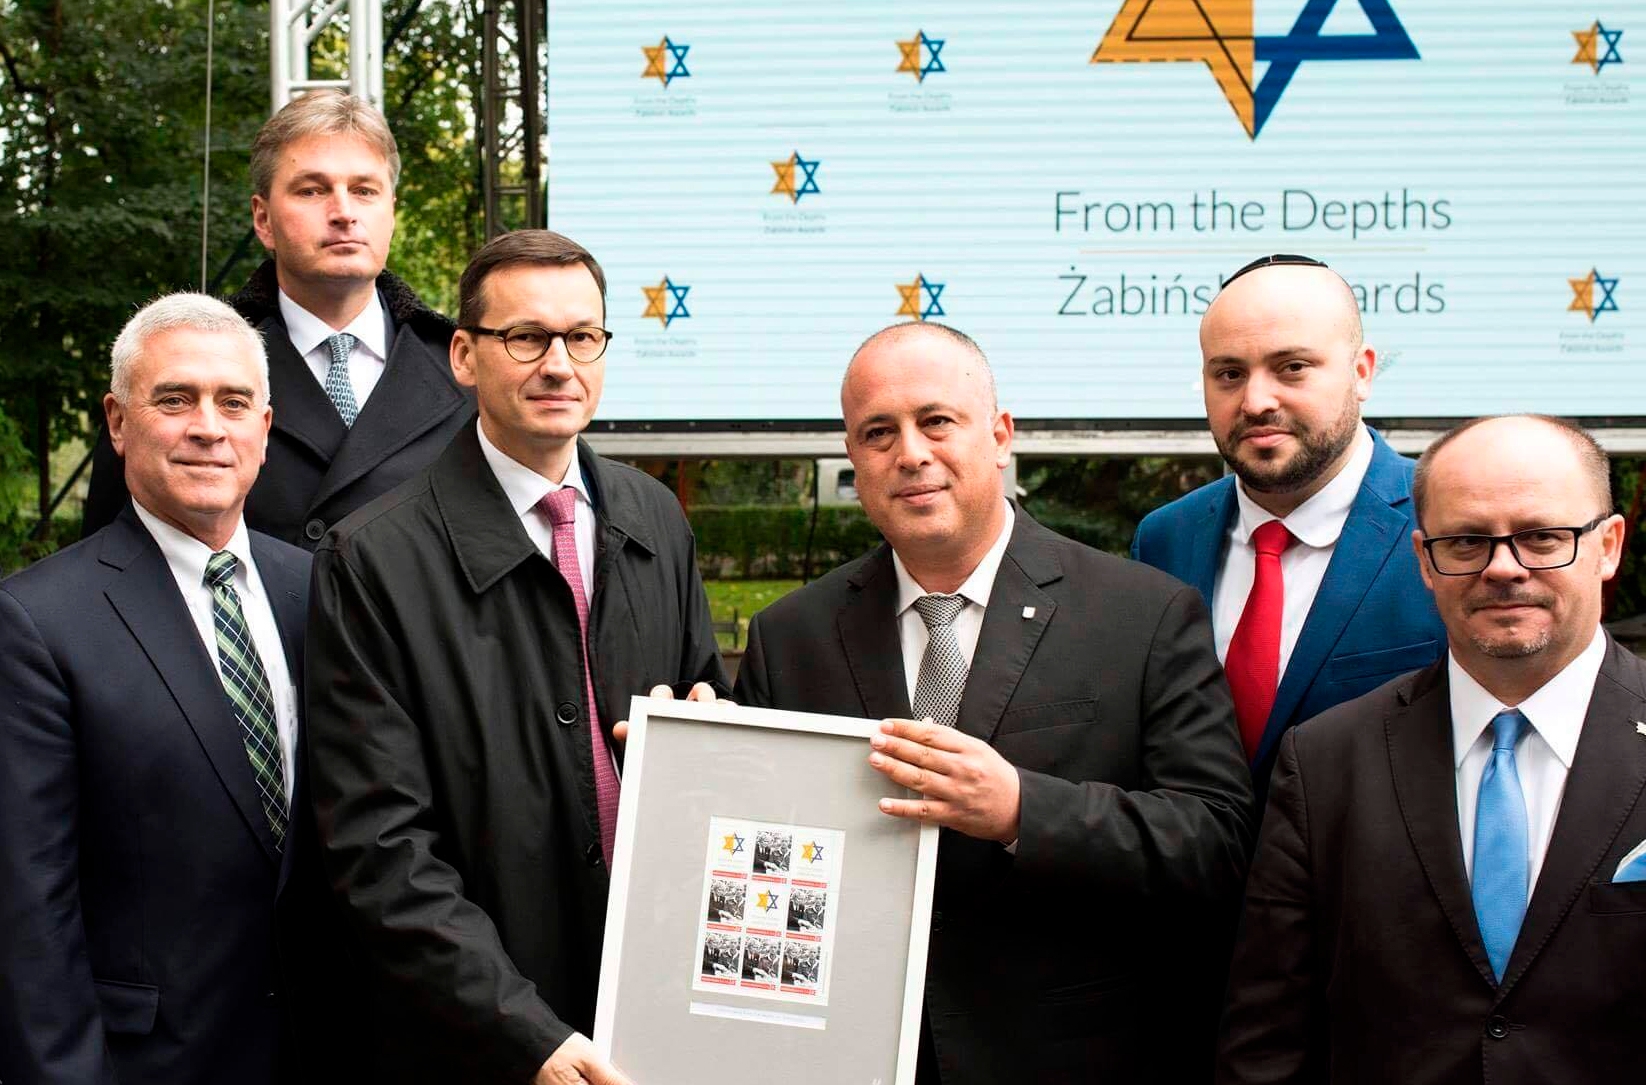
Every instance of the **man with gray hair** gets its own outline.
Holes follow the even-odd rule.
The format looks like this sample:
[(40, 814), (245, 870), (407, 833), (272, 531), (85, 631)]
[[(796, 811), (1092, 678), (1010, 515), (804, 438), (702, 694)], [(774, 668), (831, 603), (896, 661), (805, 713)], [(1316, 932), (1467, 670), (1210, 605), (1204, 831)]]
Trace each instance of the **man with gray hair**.
[[(426, 467), (473, 413), (473, 396), (455, 383), (446, 360), (454, 325), (427, 307), (404, 282), (384, 270), (394, 229), (395, 191), (401, 169), (397, 145), (381, 113), (369, 103), (335, 90), (317, 90), (289, 103), (264, 125), (252, 145), (252, 226), (270, 255), (230, 303), (261, 332), (268, 346), (272, 392), (282, 405), (270, 436), (268, 462), (247, 499), (245, 516), (250, 526), (310, 551), (340, 518)], [(89, 534), (114, 519), (126, 499), (117, 453), (106, 439), (100, 442), (86, 505), (84, 532)]]
[(108, 527), (0, 583), (0, 1079), (8, 1083), (203, 1085), (331, 1080), (320, 1028), (339, 1017), (340, 983), (320, 980), (317, 967), (334, 954), (300, 754), (298, 680), (310, 561), (307, 553), (247, 529), (241, 510), (265, 456), (271, 417), (266, 360), (259, 335), (230, 306), (202, 294), (176, 294), (138, 311), (115, 342), (107, 427), (132, 499)]

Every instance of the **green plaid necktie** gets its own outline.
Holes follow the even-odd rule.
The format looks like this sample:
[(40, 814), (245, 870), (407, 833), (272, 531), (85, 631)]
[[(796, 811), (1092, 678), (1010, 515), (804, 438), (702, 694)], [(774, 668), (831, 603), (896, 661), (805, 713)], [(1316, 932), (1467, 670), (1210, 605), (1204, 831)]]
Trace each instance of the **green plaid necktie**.
[(274, 705), (267, 675), (246, 622), (239, 597), (232, 584), (239, 560), (229, 551), (214, 552), (207, 564), (205, 582), (213, 597), (213, 617), (222, 683), (242, 732), (243, 739), (265, 813), (278, 850), (282, 848), (286, 827), (286, 809), (283, 758), (276, 731)]

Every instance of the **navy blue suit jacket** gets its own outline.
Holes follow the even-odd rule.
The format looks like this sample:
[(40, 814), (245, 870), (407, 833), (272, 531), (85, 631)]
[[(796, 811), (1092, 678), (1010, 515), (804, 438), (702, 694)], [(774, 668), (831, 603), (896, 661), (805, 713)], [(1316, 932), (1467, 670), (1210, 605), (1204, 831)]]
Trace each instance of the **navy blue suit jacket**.
[[(0, 583), (0, 1079), (7, 1084), (248, 1085), (331, 1080), (329, 1044), (305, 1022), (344, 1019), (334, 1001), (344, 985), (319, 975), (340, 966), (307, 798), (300, 749), (286, 846), (278, 850), (258, 797), (238, 722), (164, 557), (129, 504), (107, 528)], [(301, 683), (300, 653), (310, 565), (309, 554), (252, 532), (251, 548), (270, 600), (293, 681)]]
[[(1445, 631), (1421, 577), (1409, 538), (1416, 525), (1410, 494), (1415, 463), (1392, 450), (1373, 430), (1374, 449), (1371, 462), (1286, 669), (1252, 767), (1256, 792), (1265, 795), (1280, 739), (1287, 729), (1375, 688), (1394, 677), (1432, 663), (1445, 651)], [(1132, 556), (1198, 587), (1209, 608), (1237, 509), (1235, 478), (1228, 475), (1148, 515), (1139, 526), (1132, 545)]]

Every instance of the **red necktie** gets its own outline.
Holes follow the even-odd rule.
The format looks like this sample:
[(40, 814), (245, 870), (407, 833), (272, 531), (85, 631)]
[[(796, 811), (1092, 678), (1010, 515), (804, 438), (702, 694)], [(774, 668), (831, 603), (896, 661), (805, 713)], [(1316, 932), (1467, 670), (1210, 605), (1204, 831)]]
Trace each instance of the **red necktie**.
[(620, 783), (599, 721), (588, 657), (588, 629), (589, 607), (579, 564), (574, 523), (577, 491), (568, 485), (546, 495), (538, 504), (552, 523), (555, 563), (571, 590), (579, 622), (585, 683), (585, 694), (591, 737), (600, 842), (607, 869), (611, 870), (620, 790)]
[(1275, 699), (1279, 676), (1280, 643), (1284, 601), (1281, 555), (1295, 540), (1281, 521), (1272, 519), (1256, 528), (1250, 540), (1256, 553), (1253, 583), (1242, 614), (1228, 647), (1225, 668), (1234, 700), (1237, 719), (1247, 758), (1252, 761), (1260, 743)]

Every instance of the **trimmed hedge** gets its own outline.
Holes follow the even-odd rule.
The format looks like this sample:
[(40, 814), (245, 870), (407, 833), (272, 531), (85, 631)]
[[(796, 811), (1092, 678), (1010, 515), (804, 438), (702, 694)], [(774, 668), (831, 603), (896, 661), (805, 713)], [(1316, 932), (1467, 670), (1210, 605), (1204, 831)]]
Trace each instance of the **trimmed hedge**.
[[(810, 505), (774, 505), (702, 506), (691, 508), (689, 518), (696, 537), (699, 567), (705, 579), (796, 579), (804, 575), (806, 545), (812, 512)], [(881, 542), (881, 536), (858, 507), (819, 507), (811, 558), (811, 576), (816, 577), (871, 550)], [(1082, 515), (1060, 510), (1032, 511), (1035, 518), (1050, 529), (1100, 549), (1126, 554), (1134, 524), (1120, 516)]]

